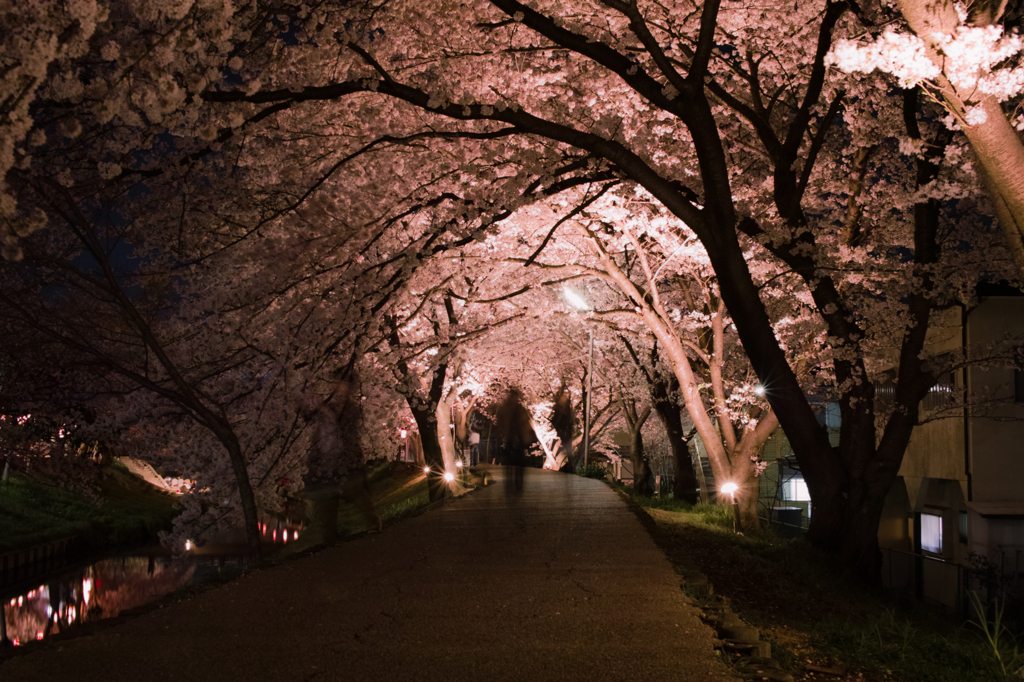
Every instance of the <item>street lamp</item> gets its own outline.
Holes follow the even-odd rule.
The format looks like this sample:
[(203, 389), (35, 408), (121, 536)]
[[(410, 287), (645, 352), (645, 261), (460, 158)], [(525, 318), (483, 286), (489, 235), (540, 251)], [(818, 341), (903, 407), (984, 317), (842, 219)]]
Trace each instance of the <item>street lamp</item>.
[(738, 489), (738, 485), (733, 482), (725, 482), (720, 488), (720, 492), (731, 495), (731, 503), (734, 515), (734, 532), (738, 532), (738, 506), (735, 494)]
[[(589, 345), (588, 360), (587, 393), (585, 406), (584, 441), (584, 468), (588, 463), (590, 432), (590, 422), (593, 376), (593, 364), (594, 342), (593, 329), (589, 327)], [(567, 287), (564, 291), (567, 300), (577, 311), (584, 312), (590, 310), (589, 304), (578, 294)]]

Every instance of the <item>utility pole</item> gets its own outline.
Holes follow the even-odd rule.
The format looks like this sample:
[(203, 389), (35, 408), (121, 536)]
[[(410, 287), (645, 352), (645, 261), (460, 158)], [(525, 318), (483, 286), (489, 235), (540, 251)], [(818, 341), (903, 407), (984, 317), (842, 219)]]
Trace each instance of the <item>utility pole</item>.
[(584, 468), (588, 463), (588, 459), (590, 439), (591, 419), (591, 407), (593, 383), (593, 370), (594, 338), (593, 329), (589, 329), (589, 355), (587, 385), (587, 394), (585, 404), (584, 446)]

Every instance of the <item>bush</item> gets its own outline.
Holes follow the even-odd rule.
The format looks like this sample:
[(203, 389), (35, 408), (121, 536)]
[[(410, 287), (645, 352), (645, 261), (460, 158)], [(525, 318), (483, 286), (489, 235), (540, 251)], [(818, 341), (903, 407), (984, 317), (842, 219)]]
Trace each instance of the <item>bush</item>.
[(601, 480), (604, 479), (607, 473), (607, 469), (603, 464), (592, 463), (579, 467), (576, 471), (577, 475), (579, 475), (588, 478)]

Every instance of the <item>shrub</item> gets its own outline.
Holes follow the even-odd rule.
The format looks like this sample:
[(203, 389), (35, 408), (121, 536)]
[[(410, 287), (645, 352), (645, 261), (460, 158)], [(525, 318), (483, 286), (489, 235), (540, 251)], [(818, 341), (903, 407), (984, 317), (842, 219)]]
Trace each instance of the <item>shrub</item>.
[(604, 465), (596, 463), (591, 463), (580, 467), (576, 470), (576, 474), (587, 478), (602, 480), (600, 479), (604, 479), (607, 473), (607, 469)]

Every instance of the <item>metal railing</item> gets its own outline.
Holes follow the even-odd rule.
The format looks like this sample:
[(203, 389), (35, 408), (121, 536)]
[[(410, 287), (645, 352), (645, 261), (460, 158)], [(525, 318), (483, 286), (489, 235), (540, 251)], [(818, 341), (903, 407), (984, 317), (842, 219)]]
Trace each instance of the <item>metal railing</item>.
[(885, 586), (894, 590), (915, 596), (922, 600), (942, 605), (952, 610), (962, 617), (968, 616), (970, 608), (968, 590), (977, 590), (981, 587), (972, 583), (977, 582), (967, 567), (924, 555), (887, 548), (881, 548), (883, 562), (882, 567), (882, 581)]

